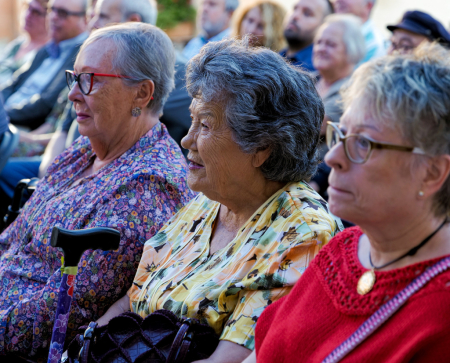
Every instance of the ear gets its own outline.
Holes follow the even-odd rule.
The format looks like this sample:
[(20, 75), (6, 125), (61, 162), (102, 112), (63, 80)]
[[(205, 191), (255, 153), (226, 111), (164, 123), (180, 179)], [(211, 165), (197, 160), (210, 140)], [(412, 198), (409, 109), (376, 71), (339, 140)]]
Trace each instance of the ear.
[(267, 148), (267, 149), (256, 152), (252, 157), (252, 166), (256, 168), (262, 167), (260, 166), (264, 164), (264, 163), (269, 157), (271, 153), (271, 149), (269, 148)]
[(425, 177), (423, 181), (422, 188), (425, 197), (433, 195), (440, 190), (442, 186), (448, 178), (450, 173), (450, 155), (439, 155), (432, 158), (428, 163)]
[(139, 107), (142, 109), (146, 108), (148, 104), (152, 101), (153, 94), (155, 89), (155, 86), (152, 80), (146, 80), (141, 82), (138, 86), (134, 100), (134, 106), (132, 107)]
[(142, 19), (140, 15), (136, 13), (132, 13), (132, 14), (128, 16), (127, 21), (128, 22), (142, 22)]

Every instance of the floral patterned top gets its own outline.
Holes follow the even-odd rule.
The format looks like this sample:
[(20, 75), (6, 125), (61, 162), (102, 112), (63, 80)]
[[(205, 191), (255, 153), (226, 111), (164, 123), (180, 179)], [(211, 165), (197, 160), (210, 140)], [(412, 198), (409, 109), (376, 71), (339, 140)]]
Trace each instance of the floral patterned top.
[(193, 195), (186, 183), (187, 166), (181, 151), (162, 124), (158, 123), (132, 147), (120, 157), (97, 172), (72, 185), (77, 178), (92, 162), (95, 154), (87, 137), (81, 137), (68, 149), (57, 157), (18, 218), (0, 237), (0, 355), (14, 352), (33, 358), (46, 357), (55, 315), (61, 276), (60, 270), (62, 249), (50, 247), (51, 231), (54, 225), (72, 230), (102, 226), (115, 228), (121, 232), (121, 242), (118, 251), (86, 251), (80, 261), (74, 288), (72, 308), (68, 326), (67, 340), (71, 339), (78, 327), (98, 318), (118, 299), (125, 294), (133, 281), (145, 241), (153, 236)]
[(249, 349), (254, 349), (254, 332), (257, 320), (265, 307), (288, 293), (317, 253), (342, 227), (340, 221), (331, 215), (325, 201), (304, 182), (288, 184), (272, 196), (254, 214), (230, 243), (224, 248), (209, 256), (209, 245), (214, 223), (221, 205), (200, 194), (185, 207), (152, 238), (146, 242), (143, 253), (133, 285), (128, 293), (132, 310), (144, 317), (158, 309), (169, 309), (179, 316), (195, 318), (213, 327), (222, 340), (227, 340), (241, 345)]

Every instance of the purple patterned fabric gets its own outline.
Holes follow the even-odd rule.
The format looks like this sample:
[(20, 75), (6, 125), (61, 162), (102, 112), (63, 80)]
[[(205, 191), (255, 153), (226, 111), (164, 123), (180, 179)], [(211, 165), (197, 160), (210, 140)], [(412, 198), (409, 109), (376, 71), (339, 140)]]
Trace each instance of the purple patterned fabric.
[(399, 309), (413, 294), (419, 290), (434, 277), (450, 268), (450, 258), (444, 258), (428, 269), (415, 279), (405, 288), (390, 300), (382, 306), (368, 319), (346, 340), (325, 358), (322, 363), (336, 363), (340, 361), (374, 332)]
[(56, 310), (61, 275), (60, 271), (62, 250), (50, 247), (51, 231), (54, 225), (73, 230), (102, 226), (118, 229), (121, 234), (121, 243), (118, 251), (86, 251), (80, 261), (74, 288), (66, 341), (73, 337), (78, 327), (98, 318), (119, 298), (129, 289), (138, 266), (144, 243), (151, 237), (193, 196), (186, 183), (187, 166), (181, 151), (162, 124), (158, 123), (131, 148), (120, 157), (94, 174), (72, 187), (72, 183), (89, 165), (95, 155), (87, 137), (81, 137), (67, 150), (57, 158), (18, 218), (0, 237), (0, 355), (15, 351), (20, 354), (34, 359), (47, 356)]
[(70, 312), (70, 308), (73, 295), (73, 288), (76, 276), (74, 275), (63, 274), (61, 283), (58, 295), (58, 299), (55, 324), (54, 325), (51, 343), (49, 351), (48, 363), (59, 362), (62, 356)]

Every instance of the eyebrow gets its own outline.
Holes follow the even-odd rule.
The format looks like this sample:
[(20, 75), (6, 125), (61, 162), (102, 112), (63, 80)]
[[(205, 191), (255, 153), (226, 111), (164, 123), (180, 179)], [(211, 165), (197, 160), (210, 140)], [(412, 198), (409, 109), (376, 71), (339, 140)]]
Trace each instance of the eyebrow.
[(368, 124), (356, 124), (358, 125), (354, 125), (358, 128), (362, 128), (362, 129), (366, 128), (367, 129), (371, 129), (377, 132), (381, 132), (376, 126)]
[[(81, 67), (79, 74), (80, 73), (101, 73), (99, 69), (98, 69), (94, 67), (85, 66)], [(89, 70), (85, 69), (88, 68), (89, 68)], [(74, 70), (75, 72), (75, 67)], [(78, 73), (77, 71), (76, 73)]]

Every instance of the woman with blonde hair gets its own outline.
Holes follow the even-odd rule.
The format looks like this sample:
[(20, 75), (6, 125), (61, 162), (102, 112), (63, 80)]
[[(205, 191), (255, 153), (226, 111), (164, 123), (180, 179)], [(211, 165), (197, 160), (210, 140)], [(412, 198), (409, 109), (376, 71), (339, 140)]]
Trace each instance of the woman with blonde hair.
[(255, 0), (244, 3), (235, 11), (232, 22), (232, 35), (236, 37), (242, 37), (249, 34), (253, 35), (252, 40), (252, 44), (256, 46), (263, 46), (277, 52), (284, 48), (286, 45), (283, 33), (283, 24), (286, 13), (284, 7), (272, 0)]

